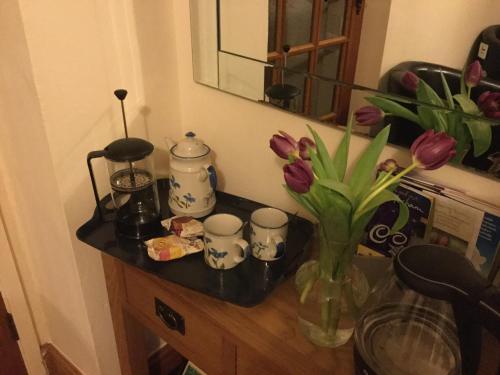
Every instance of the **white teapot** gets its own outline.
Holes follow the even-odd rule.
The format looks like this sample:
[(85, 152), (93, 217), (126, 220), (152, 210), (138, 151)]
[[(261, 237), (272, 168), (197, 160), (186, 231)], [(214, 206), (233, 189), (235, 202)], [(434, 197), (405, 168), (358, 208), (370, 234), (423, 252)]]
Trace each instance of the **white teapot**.
[(215, 193), (217, 182), (216, 172), (211, 162), (211, 151), (209, 147), (196, 137), (193, 132), (187, 132), (185, 138), (181, 140), (176, 144), (167, 138), (166, 140), (169, 147), (170, 167), (169, 180), (170, 186), (168, 203), (171, 211), (176, 215), (180, 215), (191, 216), (197, 218), (205, 216), (211, 213), (214, 208), (216, 202)]

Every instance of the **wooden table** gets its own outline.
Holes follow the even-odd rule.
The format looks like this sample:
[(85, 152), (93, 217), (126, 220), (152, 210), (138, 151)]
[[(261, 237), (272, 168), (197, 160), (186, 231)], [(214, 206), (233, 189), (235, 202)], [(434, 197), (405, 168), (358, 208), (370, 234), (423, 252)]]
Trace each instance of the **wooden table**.
[[(103, 254), (103, 261), (120, 363), (124, 374), (147, 374), (147, 355), (144, 342), (143, 327), (147, 328), (168, 342), (173, 348), (209, 374), (353, 374), (352, 344), (347, 344), (336, 349), (319, 348), (306, 340), (298, 330), (297, 317), (297, 301), (292, 278), (281, 285), (260, 305), (250, 308), (239, 307), (204, 295), (169, 282), (130, 266), (111, 256)], [(161, 301), (184, 318), (185, 334), (168, 327), (155, 312), (156, 299)]]

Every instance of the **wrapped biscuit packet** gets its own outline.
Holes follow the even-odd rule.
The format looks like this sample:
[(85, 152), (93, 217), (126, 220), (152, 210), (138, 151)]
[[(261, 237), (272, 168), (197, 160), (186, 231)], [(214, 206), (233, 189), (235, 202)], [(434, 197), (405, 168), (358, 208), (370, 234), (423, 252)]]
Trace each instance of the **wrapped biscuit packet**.
[(168, 230), (174, 232), (177, 236), (185, 238), (203, 236), (204, 232), (203, 228), (203, 224), (199, 221), (189, 216), (175, 216), (161, 221), (162, 226)]
[(156, 238), (146, 241), (145, 242), (149, 256), (156, 261), (167, 261), (180, 258), (184, 256), (202, 251), (204, 247), (204, 242), (200, 239), (194, 238), (190, 239), (182, 238), (176, 235), (168, 235), (170, 236)]

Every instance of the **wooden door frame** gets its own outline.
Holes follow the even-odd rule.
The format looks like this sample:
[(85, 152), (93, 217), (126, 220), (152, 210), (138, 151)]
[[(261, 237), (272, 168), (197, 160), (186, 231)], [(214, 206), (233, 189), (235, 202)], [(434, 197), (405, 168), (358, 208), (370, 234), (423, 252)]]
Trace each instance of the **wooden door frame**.
[(8, 311), (14, 318), (19, 337), (18, 343), (24, 362), (29, 374), (44, 374), (45, 370), (42, 357), (40, 350), (40, 341), (32, 317), (32, 313), (25, 295), (24, 288), (20, 278), (18, 268), (14, 254), (11, 237), (14, 234), (9, 232), (7, 229), (6, 219), (3, 213), (11, 208), (7, 198), (8, 196), (2, 177), (2, 166), (0, 162), (0, 260), (0, 273), (1, 277), (0, 284), (2, 295)]
[[(320, 36), (320, 26), (323, 4), (320, 0), (314, 0), (312, 4), (310, 40), (303, 44), (292, 46), (288, 53), (289, 57), (308, 53), (308, 74), (315, 74), (318, 61), (319, 51), (327, 47), (341, 46), (337, 72), (337, 79), (346, 82), (354, 83), (363, 16), (365, 4), (362, 0), (346, 0), (344, 12), (344, 23), (342, 29), (342, 35), (322, 40)], [(334, 85), (331, 106), (332, 111), (319, 117), (319, 121), (335, 121), (341, 124), (346, 124), (351, 94), (351, 89)], [(286, 0), (276, 0), (275, 50), (268, 53), (268, 61), (281, 67), (283, 56), (283, 38), (286, 33), (285, 27), (286, 11)], [(309, 115), (312, 109), (311, 96), (313, 82), (310, 77), (305, 78), (302, 114)], [(282, 74), (281, 69), (273, 69), (272, 84), (280, 83)]]

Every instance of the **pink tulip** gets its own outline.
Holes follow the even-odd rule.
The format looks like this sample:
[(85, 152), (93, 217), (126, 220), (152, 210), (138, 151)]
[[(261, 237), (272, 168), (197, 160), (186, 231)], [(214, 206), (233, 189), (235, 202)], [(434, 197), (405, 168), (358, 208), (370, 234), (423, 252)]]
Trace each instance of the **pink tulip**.
[(282, 135), (274, 134), (270, 140), (270, 147), (280, 158), (287, 159), (289, 155), (297, 154), (298, 146), (296, 140), (290, 135), (283, 131), (278, 132)]
[(310, 166), (302, 159), (296, 159), (293, 163), (285, 165), (283, 169), (284, 171), (284, 177), (287, 184), (290, 189), (298, 193), (304, 193), (308, 192), (314, 180), (314, 176)]
[(298, 144), (299, 150), (299, 156), (304, 160), (310, 160), (310, 156), (308, 150), (308, 146), (315, 150), (316, 146), (314, 142), (314, 141), (307, 137), (303, 137), (299, 140)]
[(373, 106), (366, 106), (356, 110), (355, 114), (355, 118), (358, 125), (365, 126), (370, 126), (378, 124), (384, 117), (384, 112), (380, 108)]
[(402, 85), (407, 91), (412, 92), (416, 92), (419, 84), (420, 79), (417, 75), (410, 71), (406, 71), (403, 75), (401, 79), (401, 83)]
[(465, 83), (469, 88), (477, 86), (481, 79), (483, 75), (483, 71), (480, 63), (479, 60), (476, 60), (470, 64), (466, 69), (464, 76), (464, 79)]
[(483, 113), (487, 117), (496, 119), (500, 119), (500, 93), (493, 93), (486, 90), (478, 99), (478, 106)]
[(434, 130), (428, 130), (416, 139), (411, 146), (411, 151), (415, 162), (419, 164), (419, 167), (429, 170), (437, 169), (447, 163), (452, 158), (455, 156), (456, 152), (455, 148), (456, 144), (456, 140), (443, 132), (436, 133)]

